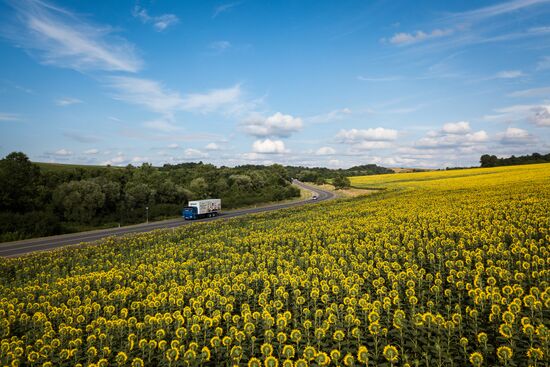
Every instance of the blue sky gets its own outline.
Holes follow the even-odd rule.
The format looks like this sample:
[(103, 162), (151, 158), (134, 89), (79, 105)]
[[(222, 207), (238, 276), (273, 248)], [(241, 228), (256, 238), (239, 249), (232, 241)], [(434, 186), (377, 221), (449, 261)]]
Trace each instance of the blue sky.
[(436, 167), (476, 165), (481, 154), (489, 153), (501, 156), (550, 152), (550, 0), (476, 1), (228, 1), (76, 1), (0, 0), (0, 155), (22, 150), (36, 161), (118, 165), (150, 163), (157, 165), (201, 160), (219, 165), (282, 163), (296, 165), (342, 167), (371, 163), (396, 167)]

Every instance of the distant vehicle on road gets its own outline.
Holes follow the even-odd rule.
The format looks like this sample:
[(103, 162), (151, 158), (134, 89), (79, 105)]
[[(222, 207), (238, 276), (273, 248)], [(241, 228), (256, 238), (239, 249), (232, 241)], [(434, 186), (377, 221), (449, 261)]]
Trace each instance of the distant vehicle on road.
[(314, 194), (312, 197), (312, 200), (317, 200), (318, 199), (318, 195)]
[(204, 199), (206, 200), (189, 201), (188, 206), (182, 210), (182, 217), (187, 220), (192, 220), (209, 217), (213, 217), (218, 215), (221, 210), (221, 199)]

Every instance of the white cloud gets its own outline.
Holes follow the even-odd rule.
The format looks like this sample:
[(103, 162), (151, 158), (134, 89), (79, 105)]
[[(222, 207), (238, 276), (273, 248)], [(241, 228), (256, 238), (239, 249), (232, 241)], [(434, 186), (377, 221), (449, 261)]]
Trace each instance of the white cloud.
[(509, 96), (514, 97), (530, 97), (545, 96), (549, 96), (550, 94), (550, 87), (543, 87), (539, 88), (535, 88), (517, 91), (510, 94), (509, 95)]
[(169, 27), (180, 22), (177, 16), (173, 14), (165, 14), (158, 16), (150, 16), (145, 8), (143, 8), (138, 5), (136, 5), (132, 11), (132, 15), (143, 23), (146, 24), (151, 23), (156, 31), (159, 32), (163, 31)]
[(526, 121), (542, 127), (550, 126), (550, 105), (515, 105), (494, 110), (498, 114), (484, 116), (485, 120), (496, 121), (509, 122)]
[(144, 126), (151, 129), (160, 131), (165, 132), (171, 132), (176, 131), (180, 129), (179, 127), (174, 125), (169, 119), (164, 118), (161, 118), (157, 119), (144, 122)]
[(534, 114), (531, 118), (534, 123), (539, 126), (550, 127), (550, 105), (546, 105), (548, 106), (539, 106), (533, 110)]
[(124, 165), (129, 162), (128, 161), (125, 156), (125, 155), (120, 152), (116, 154), (116, 156), (102, 163), (102, 165), (105, 165), (118, 166)]
[(398, 45), (415, 43), (426, 40), (450, 35), (454, 32), (449, 29), (436, 29), (431, 32), (427, 33), (423, 31), (419, 30), (414, 33), (409, 33), (401, 32), (396, 34), (389, 39), (390, 43)]
[(444, 149), (466, 147), (486, 142), (489, 140), (489, 135), (483, 130), (475, 132), (461, 133), (460, 134), (452, 133), (453, 134), (442, 132), (438, 133), (431, 132), (416, 142), (415, 146), (419, 148), (446, 148)]
[(43, 63), (78, 70), (100, 70), (134, 72), (138, 71), (141, 67), (143, 61), (134, 53), (134, 47), (120, 37), (111, 36), (112, 31), (111, 27), (93, 25), (85, 21), (69, 11), (40, 0), (9, 2), (15, 10), (16, 16), (12, 18), (17, 21), (17, 26), (3, 32), (5, 36), (27, 50), (35, 51)]
[(384, 141), (363, 141), (352, 145), (350, 151), (351, 153), (359, 151), (369, 150), (380, 149), (387, 149), (393, 147), (393, 143), (392, 142)]
[(84, 154), (89, 155), (95, 155), (99, 153), (99, 150), (94, 148), (93, 149), (89, 149), (84, 151)]
[(443, 125), (442, 132), (448, 134), (466, 134), (470, 132), (471, 130), (469, 123), (470, 122), (464, 121), (459, 121), (461, 122), (451, 123), (446, 123)]
[(228, 49), (232, 46), (230, 42), (228, 41), (216, 41), (209, 44), (209, 48), (214, 50), (218, 52), (222, 52)]
[(18, 114), (8, 113), (0, 113), (0, 121), (20, 121), (20, 118)]
[(67, 131), (69, 132), (64, 132), (63, 135), (81, 143), (93, 143), (102, 140), (100, 137), (93, 135), (90, 134), (73, 131)]
[(210, 142), (212, 143), (208, 143), (205, 147), (206, 150), (215, 151), (222, 149), (220, 148), (222, 147), (218, 144), (214, 142)]
[(346, 130), (341, 130), (337, 133), (336, 138), (339, 141), (343, 143), (348, 143), (352, 144), (356, 143), (360, 143), (364, 141), (392, 141), (397, 139), (398, 134), (397, 130), (378, 127), (379, 128), (372, 128), (361, 130), (356, 129)]
[(175, 149), (179, 148), (179, 145), (175, 143), (171, 143), (173, 144), (169, 144), (168, 147), (170, 149)]
[(550, 56), (544, 56), (537, 64), (537, 70), (545, 70), (550, 69)]
[(321, 147), (314, 153), (317, 155), (333, 155), (337, 152), (336, 151), (334, 148), (326, 146), (322, 147)]
[(512, 144), (525, 143), (530, 141), (534, 138), (526, 130), (518, 128), (509, 127), (503, 132), (496, 135), (503, 144)]
[(305, 119), (307, 122), (316, 123), (325, 123), (342, 120), (352, 114), (352, 111), (348, 108), (343, 108), (341, 109), (336, 109), (328, 112), (328, 113), (311, 116)]
[(495, 78), (502, 79), (511, 79), (521, 77), (526, 75), (520, 70), (506, 70), (508, 71), (504, 71), (498, 72), (495, 76)]
[(245, 132), (253, 136), (262, 137), (287, 137), (301, 129), (303, 124), (302, 119), (291, 115), (286, 115), (278, 112), (266, 118), (259, 116), (253, 116), (243, 123)]
[(506, 14), (528, 7), (541, 4), (548, 3), (548, 0), (513, 0), (498, 4), (480, 8), (470, 11), (459, 13), (452, 16), (455, 18), (460, 18), (464, 20), (476, 21), (480, 21), (489, 18)]
[(64, 98), (57, 99), (55, 102), (57, 105), (62, 107), (71, 105), (75, 104), (84, 103), (80, 100), (75, 98), (68, 97), (64, 97)]
[(231, 3), (228, 3), (219, 5), (214, 8), (214, 12), (212, 18), (216, 18), (219, 15), (223, 13), (228, 11), (241, 3), (242, 2), (235, 2)]
[(203, 152), (197, 149), (189, 148), (187, 149), (186, 149), (184, 153), (184, 157), (187, 159), (195, 159), (204, 158), (208, 157), (208, 153)]
[(201, 113), (206, 113), (224, 109), (226, 112), (231, 113), (238, 112), (238, 105), (241, 95), (241, 89), (239, 84), (232, 87), (224, 89), (215, 89), (202, 94), (198, 93), (189, 94), (184, 97), (182, 101), (182, 109), (190, 111), (195, 111)]
[(61, 156), (71, 156), (73, 153), (70, 151), (64, 148), (58, 150), (53, 153), (52, 154), (52, 155)]
[(278, 140), (264, 139), (266, 140), (258, 140), (253, 143), (252, 149), (254, 153), (273, 154), (280, 154), (286, 152), (284, 141)]
[(108, 86), (116, 91), (114, 98), (129, 103), (143, 106), (152, 111), (164, 114), (172, 114), (177, 110), (182, 109), (183, 100), (179, 93), (166, 89), (162, 84), (152, 80), (132, 77), (120, 76), (108, 77)]

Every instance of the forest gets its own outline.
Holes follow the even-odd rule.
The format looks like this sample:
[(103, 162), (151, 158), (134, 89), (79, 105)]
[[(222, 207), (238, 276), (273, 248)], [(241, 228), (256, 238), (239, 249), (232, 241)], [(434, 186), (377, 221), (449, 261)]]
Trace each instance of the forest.
[(481, 167), (495, 167), (500, 166), (521, 165), (525, 164), (546, 163), (550, 163), (550, 153), (545, 155), (538, 153), (534, 153), (530, 155), (520, 156), (517, 157), (513, 155), (507, 158), (499, 158), (494, 155), (485, 154), (480, 157), (480, 163)]
[(188, 201), (212, 197), (221, 198), (224, 210), (266, 202), (277, 201), (300, 196), (300, 190), (291, 184), (287, 170), (281, 165), (262, 166), (218, 167), (200, 162), (156, 167), (146, 163), (140, 166), (115, 167), (60, 165), (31, 162), (23, 152), (13, 152), (0, 160), (0, 242), (100, 228), (144, 222), (148, 219), (155, 220), (178, 216)]

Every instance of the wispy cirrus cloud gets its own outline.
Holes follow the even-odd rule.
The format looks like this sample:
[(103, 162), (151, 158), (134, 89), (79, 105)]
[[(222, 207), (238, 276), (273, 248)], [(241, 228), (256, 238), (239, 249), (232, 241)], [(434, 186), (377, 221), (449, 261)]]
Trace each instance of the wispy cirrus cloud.
[(219, 53), (220, 53), (229, 49), (233, 46), (231, 44), (229, 41), (225, 41), (221, 40), (223, 41), (216, 41), (209, 44), (209, 48)]
[[(421, 43), (440, 40), (439, 45), (446, 47), (455, 47), (467, 44), (474, 44), (511, 41), (531, 37), (543, 36), (550, 33), (550, 27), (544, 26), (527, 28), (510, 32), (504, 28), (511, 23), (503, 17), (523, 10), (523, 16), (536, 16), (546, 9), (542, 6), (549, 4), (550, 0), (513, 0), (504, 3), (483, 7), (467, 11), (450, 14), (439, 19), (435, 22), (436, 25), (432, 31), (418, 30), (411, 32), (398, 32), (389, 37), (380, 39), (384, 42), (388, 42), (397, 46), (411, 45)], [(444, 37), (452, 37), (453, 42), (443, 42)]]
[(326, 123), (343, 120), (347, 117), (349, 117), (352, 113), (351, 109), (347, 108), (338, 109), (332, 110), (326, 113), (312, 116), (305, 118), (306, 121), (310, 123)]
[(79, 99), (70, 97), (64, 97), (56, 100), (55, 103), (59, 106), (63, 107), (75, 104), (79, 104), (84, 102), (83, 101)]
[(151, 16), (145, 8), (136, 5), (132, 11), (132, 15), (143, 23), (146, 24), (152, 24), (154, 29), (158, 32), (162, 32), (171, 26), (175, 25), (179, 23), (179, 19), (176, 15), (172, 14), (164, 14), (157, 16)]
[(509, 123), (514, 122), (529, 122), (541, 127), (550, 127), (550, 105), (540, 104), (530, 104), (526, 105), (514, 105), (502, 108), (496, 109), (495, 114), (483, 116), (485, 120)]
[(504, 15), (526, 8), (538, 5), (550, 3), (550, 0), (513, 0), (507, 2), (480, 8), (451, 15), (450, 18), (459, 19), (463, 21), (480, 21), (489, 18)]
[(19, 115), (18, 114), (10, 113), (0, 113), (0, 121), (20, 121), (21, 119)]
[(397, 45), (411, 44), (431, 39), (438, 38), (450, 35), (453, 33), (453, 29), (435, 29), (430, 32), (426, 32), (419, 30), (413, 33), (400, 32), (393, 35), (389, 40), (390, 43)]
[(545, 96), (549, 96), (550, 94), (550, 87), (541, 87), (539, 88), (534, 88), (517, 91), (510, 94), (508, 95), (511, 97), (532, 97)]
[(210, 90), (204, 93), (193, 93), (182, 95), (178, 92), (167, 88), (161, 83), (153, 80), (134, 77), (120, 76), (114, 76), (107, 79), (107, 84), (111, 89), (115, 91), (114, 98), (123, 101), (133, 104), (144, 106), (148, 110), (166, 115), (172, 115), (178, 111), (185, 111), (203, 113), (207, 113), (217, 111), (224, 111), (231, 112), (240, 106), (242, 93), (240, 83), (228, 88), (216, 89)]
[(214, 10), (212, 17), (212, 18), (216, 18), (217, 17), (221, 14), (229, 11), (233, 8), (241, 4), (243, 2), (231, 2), (233, 3), (229, 3), (221, 4), (215, 7)]
[(79, 17), (70, 11), (41, 0), (8, 1), (14, 11), (13, 24), (4, 28), (3, 36), (25, 49), (38, 58), (42, 63), (81, 71), (88, 70), (96, 70), (137, 72), (141, 67), (143, 63), (134, 50), (134, 46), (120, 37), (116, 37), (111, 27), (103, 25), (95, 25)]

